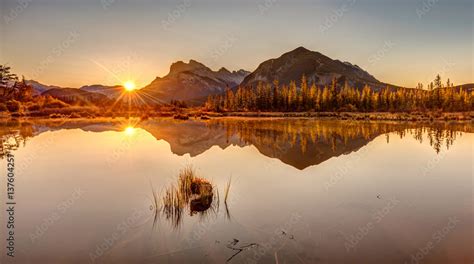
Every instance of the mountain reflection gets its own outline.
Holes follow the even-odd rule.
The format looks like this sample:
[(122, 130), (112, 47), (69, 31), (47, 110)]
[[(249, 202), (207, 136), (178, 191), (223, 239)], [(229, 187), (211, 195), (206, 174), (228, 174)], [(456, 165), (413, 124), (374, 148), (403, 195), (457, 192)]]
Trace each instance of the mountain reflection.
[[(380, 135), (386, 134), (389, 143), (389, 132), (400, 137), (411, 136), (421, 142), (427, 141), (438, 154), (442, 148), (449, 148), (463, 132), (470, 133), (474, 132), (474, 126), (470, 123), (446, 123), (378, 122), (314, 120), (304, 119), (228, 119), (224, 118), (207, 121), (178, 121), (170, 119), (159, 119), (136, 122), (135, 128), (140, 128), (145, 130), (158, 140), (165, 140), (170, 144), (171, 150), (175, 155), (185, 155), (198, 156), (214, 146), (224, 149), (231, 145), (243, 147), (253, 145), (263, 155), (274, 158), (301, 170), (310, 166), (319, 164), (331, 158), (356, 151), (363, 147)], [(0, 128), (0, 135), (2, 142), (0, 146), (0, 158), (26, 144), (27, 139), (38, 135), (44, 132), (67, 129), (80, 129), (93, 132), (114, 131), (122, 131), (129, 127), (119, 120), (103, 119), (105, 120), (81, 120), (59, 121), (52, 120), (36, 121), (14, 121), (2, 122)]]

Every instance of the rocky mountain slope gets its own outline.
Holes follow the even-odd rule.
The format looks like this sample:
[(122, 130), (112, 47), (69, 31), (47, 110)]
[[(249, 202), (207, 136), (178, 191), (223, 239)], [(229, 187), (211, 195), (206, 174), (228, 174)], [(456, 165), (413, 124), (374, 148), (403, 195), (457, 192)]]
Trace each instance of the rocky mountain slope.
[(346, 82), (350, 85), (360, 88), (367, 84), (375, 87), (386, 86), (384, 84), (358, 66), (347, 62), (342, 62), (338, 60), (334, 60), (318, 52), (311, 51), (303, 47), (298, 48), (285, 54), (278, 58), (268, 60), (260, 64), (257, 69), (245, 78), (240, 86), (255, 86), (260, 82), (271, 83), (275, 80), (279, 80), (280, 84), (288, 84), (292, 81), (296, 81), (298, 85), (304, 73), (307, 78), (309, 83), (314, 83), (321, 86), (330, 84), (335, 77), (340, 85)]
[(160, 102), (168, 103), (172, 100), (181, 100), (186, 101), (199, 100), (210, 95), (223, 93), (227, 88), (231, 88), (239, 85), (244, 78), (250, 73), (243, 70), (230, 72), (228, 69), (223, 68), (218, 71), (214, 71), (202, 64), (194, 60), (190, 60), (189, 63), (179, 61), (171, 65), (169, 74), (162, 78), (158, 77), (151, 83), (139, 91), (146, 98), (152, 98)]

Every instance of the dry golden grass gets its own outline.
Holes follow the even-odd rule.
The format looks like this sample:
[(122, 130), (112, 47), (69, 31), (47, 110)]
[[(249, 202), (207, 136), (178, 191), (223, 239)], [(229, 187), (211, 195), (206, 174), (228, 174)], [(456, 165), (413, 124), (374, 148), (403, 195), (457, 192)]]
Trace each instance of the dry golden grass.
[(214, 189), (209, 181), (203, 178), (198, 177), (193, 167), (188, 166), (181, 170), (178, 176), (178, 181), (176, 185), (172, 185), (166, 189), (162, 200), (164, 216), (173, 223), (174, 227), (179, 227), (184, 212), (187, 208), (190, 214), (200, 213), (202, 215), (206, 214), (207, 210), (215, 211), (215, 206), (219, 206), (213, 201), (214, 193)]

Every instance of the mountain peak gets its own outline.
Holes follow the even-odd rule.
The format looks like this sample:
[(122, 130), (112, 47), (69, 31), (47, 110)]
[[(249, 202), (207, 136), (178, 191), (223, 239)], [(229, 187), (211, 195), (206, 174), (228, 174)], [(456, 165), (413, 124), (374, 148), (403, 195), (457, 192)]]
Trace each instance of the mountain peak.
[(174, 74), (186, 71), (205, 70), (209, 70), (210, 72), (210, 69), (203, 64), (197, 61), (191, 59), (188, 64), (182, 61), (178, 61), (172, 64), (170, 68), (170, 74)]
[(299, 47), (289, 53), (304, 53), (311, 52), (311, 51), (302, 46)]
[(260, 82), (272, 83), (275, 80), (279, 80), (281, 84), (288, 84), (292, 81), (297, 81), (301, 79), (301, 76), (305, 75), (309, 83), (313, 83), (319, 86), (330, 85), (335, 78), (339, 84), (347, 83), (358, 88), (368, 84), (375, 86), (381, 86), (380, 82), (371, 75), (359, 67), (350, 63), (344, 63), (338, 60), (334, 60), (318, 52), (309, 50), (303, 47), (299, 47), (284, 54), (278, 58), (268, 60), (260, 64), (258, 68), (251, 74), (247, 76), (241, 84), (241, 86), (253, 86)]
[(243, 70), (235, 71), (232, 72), (223, 67), (216, 71), (212, 70), (203, 64), (195, 60), (191, 60), (187, 63), (182, 61), (177, 61), (171, 65), (169, 74), (161, 78), (157, 78), (141, 90), (164, 102), (168, 102), (172, 100), (188, 100), (201, 101), (206, 99), (209, 95), (220, 94), (230, 87), (238, 86), (249, 73)]

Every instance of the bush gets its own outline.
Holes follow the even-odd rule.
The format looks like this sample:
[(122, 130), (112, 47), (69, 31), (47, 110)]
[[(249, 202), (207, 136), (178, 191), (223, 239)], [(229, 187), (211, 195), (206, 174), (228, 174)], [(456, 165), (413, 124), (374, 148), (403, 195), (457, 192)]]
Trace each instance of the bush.
[(19, 112), (20, 108), (21, 110), (21, 106), (20, 102), (19, 102), (15, 100), (12, 100), (7, 102), (6, 106), (9, 112)]
[(8, 109), (7, 106), (3, 103), (0, 103), (0, 112), (4, 112), (9, 110)]
[(47, 97), (44, 103), (43, 107), (46, 108), (65, 108), (69, 106), (68, 104), (62, 101), (51, 97)]
[(55, 113), (51, 114), (50, 113), (49, 118), (55, 119), (61, 118), (65, 117), (61, 114)]
[(81, 118), (82, 116), (78, 113), (74, 112), (70, 114), (69, 118)]
[(357, 112), (357, 107), (351, 104), (347, 104), (349, 105), (346, 105), (338, 109), (340, 110), (337, 111), (342, 112)]
[(39, 111), (41, 110), (41, 106), (38, 104), (32, 104), (27, 106), (28, 111)]

